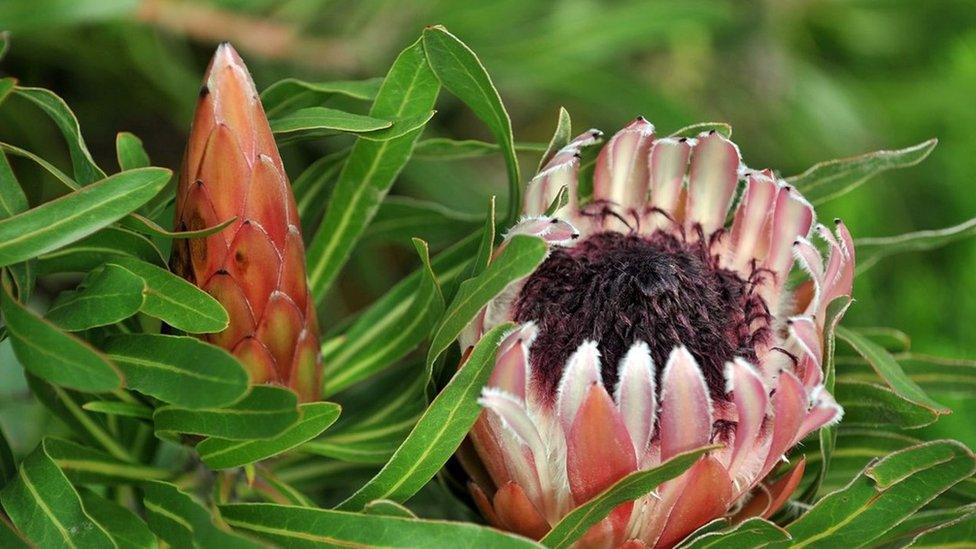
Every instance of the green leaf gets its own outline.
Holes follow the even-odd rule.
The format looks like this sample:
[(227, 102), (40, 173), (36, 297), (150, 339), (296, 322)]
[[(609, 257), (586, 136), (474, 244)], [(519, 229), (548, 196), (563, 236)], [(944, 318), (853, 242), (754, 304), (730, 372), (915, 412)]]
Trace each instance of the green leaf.
[(799, 519), (786, 527), (793, 539), (789, 547), (796, 549), (804, 547), (858, 547), (867, 545), (904, 520), (937, 496), (957, 483), (973, 474), (976, 469), (976, 461), (970, 451), (958, 442), (941, 440), (923, 443), (894, 453), (870, 465), (846, 487), (825, 497)]
[(144, 501), (148, 526), (160, 538), (173, 547), (211, 547), (258, 548), (262, 546), (244, 537), (220, 527), (221, 521), (215, 517), (195, 498), (171, 484), (157, 481), (143, 483)]
[[(917, 546), (913, 542), (928, 533), (943, 527), (951, 527), (958, 522), (963, 522), (973, 517), (976, 510), (976, 503), (952, 508), (924, 510), (917, 513), (890, 530), (881, 538), (874, 542), (879, 546), (893, 549)], [(976, 539), (971, 536), (964, 536), (953, 539)], [(940, 547), (944, 545), (935, 545)]]
[(844, 424), (849, 425), (872, 426), (883, 426), (891, 424), (908, 429), (921, 428), (938, 420), (938, 414), (930, 408), (906, 399), (888, 388), (877, 384), (853, 381), (845, 381), (837, 384), (834, 392), (835, 396), (845, 411)]
[(854, 157), (834, 160), (818, 163), (800, 174), (785, 179), (815, 205), (822, 204), (850, 192), (877, 174), (888, 170), (913, 166), (923, 161), (937, 145), (938, 139), (932, 139), (904, 149), (878, 151)]
[(0, 491), (0, 501), (11, 520), (30, 542), (40, 547), (110, 547), (114, 545), (107, 532), (86, 513), (79, 496), (66, 477), (47, 453), (43, 442), (22, 463), (17, 476)]
[(714, 131), (722, 135), (727, 138), (731, 138), (732, 132), (732, 125), (722, 122), (704, 122), (702, 123), (697, 123), (685, 126), (671, 133), (668, 137), (697, 137), (700, 133)]
[(400, 322), (387, 324), (377, 331), (373, 315), (363, 316), (348, 330), (342, 343), (333, 351), (322, 358), (327, 367), (324, 377), (326, 394), (333, 394), (375, 374), (406, 355), (427, 338), (444, 310), (444, 300), (430, 261), (427, 243), (418, 239), (412, 239), (423, 266), (423, 276), (419, 281), (411, 299), (396, 306), (403, 309)]
[(144, 148), (143, 143), (138, 137), (129, 132), (119, 132), (116, 137), (116, 148), (117, 160), (121, 171), (150, 167), (150, 159)]
[(78, 120), (64, 101), (50, 90), (39, 88), (17, 87), (15, 93), (34, 103), (44, 111), (55, 123), (66, 140), (71, 158), (75, 180), (83, 186), (106, 178), (106, 174), (95, 163), (82, 136)]
[(51, 323), (38, 316), (18, 302), (10, 294), (8, 288), (4, 288), (0, 297), (0, 309), (3, 313), (13, 349), (20, 363), (30, 372), (54, 384), (90, 392), (108, 392), (121, 388), (122, 380), (119, 372), (107, 359), (84, 341), (61, 331)]
[(527, 539), (489, 528), (468, 523), (411, 519), (399, 517), (368, 515), (330, 510), (268, 504), (240, 504), (221, 505), (220, 510), (225, 521), (234, 528), (245, 530), (282, 546), (295, 548), (332, 546), (344, 547), (455, 547), (460, 543), (470, 547), (515, 548), (539, 547)]
[(488, 267), (491, 261), (493, 253), (495, 249), (496, 229), (495, 225), (496, 211), (496, 198), (493, 194), (489, 199), (487, 213), (485, 218), (477, 251), (473, 259), (467, 274), (468, 279), (473, 278), (483, 273)]
[(383, 81), (381, 77), (357, 81), (341, 81), (314, 83), (291, 78), (286, 78), (271, 85), (261, 93), (261, 97), (263, 105), (269, 118), (276, 117), (287, 111), (317, 104), (322, 104), (323, 100), (331, 96), (338, 95), (360, 100), (371, 101), (375, 98)]
[(339, 416), (341, 409), (339, 405), (328, 402), (315, 402), (299, 405), (300, 419), (296, 423), (274, 438), (263, 440), (251, 440), (237, 441), (215, 438), (208, 438), (197, 445), (196, 450), (206, 465), (213, 469), (223, 469), (237, 467), (265, 459), (287, 451), (319, 435), (335, 422)]
[(142, 464), (125, 462), (115, 458), (101, 451), (64, 439), (49, 437), (44, 440), (44, 447), (48, 455), (72, 482), (80, 484), (97, 484), (106, 485), (127, 484), (150, 480), (164, 480), (175, 476), (175, 472)]
[(423, 31), (423, 46), (431, 67), (443, 86), (467, 105), (488, 127), (503, 150), (509, 182), (509, 212), (505, 224), (512, 224), (518, 218), (522, 203), (521, 197), (522, 187), (518, 162), (515, 152), (511, 122), (498, 93), (484, 67), (474, 52), (442, 26), (430, 26)]
[(950, 409), (934, 401), (914, 382), (908, 376), (887, 350), (863, 335), (842, 326), (838, 326), (835, 334), (847, 343), (870, 364), (875, 371), (896, 394), (905, 399), (928, 408), (937, 415), (952, 413)]
[(568, 547), (583, 536), (590, 528), (605, 518), (619, 505), (647, 495), (663, 483), (680, 475), (694, 464), (707, 452), (717, 448), (713, 446), (683, 452), (654, 468), (630, 473), (596, 496), (572, 510), (557, 523), (540, 542), (547, 547), (554, 548)]
[(307, 107), (269, 121), (273, 134), (285, 134), (326, 135), (337, 133), (362, 133), (389, 127), (393, 125), (392, 121), (342, 111), (325, 107)]
[(32, 546), (14, 526), (9, 521), (5, 515), (0, 514), (0, 547), (7, 549), (32, 549)]
[(239, 362), (225, 350), (192, 337), (151, 334), (124, 334), (110, 338), (104, 347), (105, 352), (124, 374), (126, 387), (157, 398), (165, 402), (188, 409), (218, 408), (239, 401), (249, 390), (249, 376)]
[(441, 393), (436, 397), (388, 463), (368, 483), (339, 505), (339, 510), (361, 510), (368, 502), (378, 499), (389, 499), (400, 503), (412, 496), (430, 480), (451, 456), (466, 436), (481, 410), (476, 401), (494, 366), (497, 348), (506, 332), (513, 327), (509, 322), (494, 328), (484, 336)]
[(104, 2), (100, 0), (44, 0), (40, 2), (25, 3), (19, 2), (5, 2), (0, 5), (0, 20), (5, 28), (18, 32), (51, 30), (56, 27), (121, 17), (129, 14), (139, 6), (138, 0), (116, 0), (112, 2)]
[(365, 514), (406, 518), (411, 518), (416, 519), (417, 517), (410, 509), (403, 505), (389, 500), (381, 499), (372, 501), (365, 506), (363, 511)]
[(3, 432), (2, 428), (0, 428), (0, 487), (2, 487), (17, 474), (17, 465), (6, 437)]
[(935, 230), (925, 230), (887, 237), (857, 238), (854, 243), (858, 258), (857, 273), (861, 274), (869, 269), (882, 259), (892, 255), (910, 252), (921, 252), (936, 249), (956, 241), (976, 236), (976, 217), (954, 226)]
[(140, 233), (146, 234), (162, 238), (198, 238), (208, 236), (220, 232), (237, 220), (236, 216), (231, 217), (215, 225), (196, 230), (178, 231), (171, 231), (166, 229), (147, 217), (136, 213), (133, 213), (122, 220), (121, 224), (125, 227)]
[(119, 322), (136, 314), (143, 305), (144, 299), (145, 282), (139, 277), (120, 266), (109, 264), (88, 277), (76, 291), (62, 292), (56, 302), (46, 313), (46, 319), (66, 331), (78, 331)]
[(747, 549), (745, 548), (763, 547), (770, 543), (787, 542), (791, 539), (789, 534), (781, 528), (772, 523), (754, 516), (731, 528), (717, 532), (707, 533), (679, 546), (682, 549), (737, 548)]
[(146, 202), (165, 186), (171, 171), (160, 168), (145, 168), (119, 173), (24, 212), (0, 221), (0, 266), (13, 264), (53, 250), (87, 236), (117, 220)]
[(292, 184), (292, 189), (295, 196), (298, 216), (301, 221), (303, 234), (310, 235), (314, 233), (322, 215), (322, 205), (328, 201), (328, 194), (332, 189), (332, 184), (342, 168), (349, 153), (348, 149), (322, 157), (311, 164)]
[(154, 416), (156, 432), (170, 432), (210, 436), (235, 440), (265, 439), (278, 436), (298, 420), (297, 396), (291, 391), (280, 387), (260, 385), (252, 387), (251, 392), (243, 399), (231, 406), (222, 408), (191, 410), (174, 406), (166, 406), (156, 409)]
[(106, 227), (100, 231), (57, 250), (39, 256), (37, 262), (37, 270), (39, 274), (47, 274), (67, 272), (88, 272), (105, 263), (123, 257), (131, 257), (163, 267), (166, 263), (159, 251), (151, 241), (143, 236), (127, 230), (114, 227)]
[[(0, 79), (0, 105), (4, 104), (3, 103), (13, 90), (17, 83), (17, 79), (12, 77), (8, 77)], [(0, 34), (0, 59), (1, 61), (7, 49), (8, 43), (7, 39), (10, 34), (3, 30)]]
[(428, 371), (437, 359), (456, 339), (482, 308), (511, 283), (528, 275), (541, 263), (547, 253), (547, 246), (541, 238), (524, 235), (515, 235), (509, 241), (501, 253), (488, 267), (483, 273), (462, 283), (455, 298), (445, 312), (442, 320), (433, 337), (427, 359)]
[(120, 257), (112, 261), (139, 276), (146, 282), (147, 289), (142, 312), (162, 320), (171, 326), (189, 333), (209, 333), (218, 332), (226, 328), (229, 322), (228, 314), (217, 300), (191, 283), (166, 270), (134, 258)]
[[(476, 140), (456, 140), (448, 138), (432, 138), (418, 141), (413, 151), (413, 158), (417, 160), (432, 161), (451, 161), (491, 156), (502, 152), (502, 147), (497, 144)], [(528, 153), (539, 153), (546, 151), (546, 145), (541, 143), (514, 143), (515, 152)]]
[(87, 513), (104, 528), (113, 540), (119, 549), (156, 549), (157, 545), (156, 539), (144, 521), (128, 509), (87, 489), (78, 490)]
[(152, 419), (153, 409), (147, 406), (135, 403), (115, 401), (106, 401), (94, 400), (81, 405), (83, 410), (109, 415), (124, 417), (131, 417), (141, 419)]
[[(400, 137), (379, 142), (358, 138), (352, 148), (340, 174), (322, 222), (307, 249), (309, 285), (316, 302), (321, 303), (333, 282), (397, 176), (409, 158), (414, 144), (423, 129), (418, 129)], [(427, 114), (431, 111), (439, 91), (439, 85), (425, 58), (420, 40), (403, 51), (392, 66), (370, 110), (370, 116), (380, 118), (401, 119)]]
[(933, 547), (937, 548), (958, 547), (972, 547), (976, 545), (976, 512), (972, 512), (962, 517), (934, 528), (928, 529), (916, 536), (908, 546), (915, 548)]
[(432, 110), (425, 113), (394, 119), (390, 127), (362, 133), (358, 134), (358, 137), (374, 141), (384, 141), (401, 137), (417, 130), (422, 130), (425, 125), (432, 119), (436, 111)]
[(28, 209), (29, 205), (26, 196), (15, 175), (5, 154), (0, 150), (0, 219), (6, 218), (22, 212)]
[(560, 107), (558, 115), (557, 125), (553, 135), (540, 160), (537, 171), (541, 171), (546, 164), (556, 155), (559, 150), (568, 145), (572, 138), (572, 129), (571, 118), (568, 112), (564, 107)]
[(398, 196), (388, 196), (377, 211), (377, 215), (362, 237), (373, 242), (382, 241), (409, 244), (411, 237), (421, 238), (436, 247), (438, 244), (453, 243), (459, 234), (466, 234), (482, 223), (482, 216), (455, 211), (439, 203)]

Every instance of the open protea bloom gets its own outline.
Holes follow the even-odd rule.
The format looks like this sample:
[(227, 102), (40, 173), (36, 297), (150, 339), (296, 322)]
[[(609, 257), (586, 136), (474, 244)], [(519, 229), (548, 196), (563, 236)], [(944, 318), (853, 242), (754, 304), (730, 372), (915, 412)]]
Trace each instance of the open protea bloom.
[[(588, 532), (579, 544), (589, 546), (671, 547), (704, 523), (727, 514), (768, 516), (786, 501), (802, 475), (802, 464), (771, 486), (760, 484), (792, 446), (814, 430), (841, 419), (842, 410), (821, 384), (826, 307), (836, 297), (851, 294), (854, 262), (851, 235), (838, 220), (835, 234), (815, 222), (812, 205), (770, 171), (747, 169), (735, 145), (713, 130), (695, 138), (655, 137), (653, 126), (641, 117), (611, 138), (596, 158), (592, 202), (580, 207), (577, 192), (581, 148), (597, 142), (601, 133), (589, 131), (558, 152), (529, 184), (522, 219), (508, 234), (536, 234), (550, 244), (550, 254), (534, 272), (491, 301), (461, 337), (462, 349), (501, 322), (514, 321), (518, 327), (500, 345), (494, 370), (481, 399), (484, 409), (469, 437), (479, 459), (462, 452), (461, 459), (471, 475), (473, 497), (493, 525), (538, 539), (571, 510), (631, 472), (656, 466), (680, 453), (711, 444), (721, 444), (681, 475), (640, 500), (622, 505)], [(812, 279), (794, 290), (788, 287), (788, 277), (796, 259)], [(542, 215), (565, 185), (570, 201), (550, 218)], [(808, 238), (811, 232), (825, 240), (830, 251), (826, 263)], [(739, 181), (745, 188), (729, 224), (727, 218)]]
[(179, 180), (175, 212), (176, 227), (181, 231), (205, 229), (237, 216), (229, 227), (209, 236), (178, 241), (173, 248), (172, 270), (204, 289), (224, 305), (231, 320), (225, 331), (205, 336), (207, 340), (234, 353), (248, 369), (253, 383), (276, 383), (292, 387), (304, 401), (316, 399), (320, 393), (322, 364), (319, 351), (317, 322), (313, 302), (308, 293), (304, 260), (305, 254), (294, 198), (265, 114), (251, 77), (236, 51), (226, 42), (217, 49), (204, 79)]

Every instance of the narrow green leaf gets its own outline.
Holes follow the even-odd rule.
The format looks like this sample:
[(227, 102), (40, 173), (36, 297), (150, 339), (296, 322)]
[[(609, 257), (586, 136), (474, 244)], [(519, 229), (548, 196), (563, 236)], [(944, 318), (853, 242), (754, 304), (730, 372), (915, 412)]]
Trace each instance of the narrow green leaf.
[(446, 207), (439, 203), (398, 196), (388, 196), (377, 211), (377, 215), (364, 234), (364, 240), (376, 241), (388, 241), (403, 244), (410, 244), (410, 237), (422, 238), (434, 247), (456, 241), (459, 234), (466, 234), (478, 227), (483, 221), (483, 216), (456, 211)]
[(37, 270), (39, 274), (47, 274), (67, 272), (88, 272), (105, 263), (123, 257), (131, 257), (160, 266), (167, 265), (158, 249), (150, 240), (143, 236), (127, 230), (114, 227), (106, 227), (100, 231), (57, 250), (42, 254), (37, 261)]
[(427, 364), (429, 369), (440, 355), (455, 341), (462, 331), (488, 302), (506, 288), (509, 284), (530, 274), (546, 256), (547, 246), (540, 238), (524, 235), (515, 235), (507, 244), (501, 253), (488, 267), (483, 273), (462, 283), (455, 298), (445, 312), (442, 320), (434, 334), (428, 355)]
[[(8, 77), (0, 79), (0, 106), (11, 93), (17, 84), (17, 79), (12, 77)], [(6, 38), (10, 35), (5, 31), (0, 32), (0, 60), (2, 60), (3, 56), (6, 51), (8, 43)]]
[(254, 504), (240, 503), (220, 506), (222, 517), (232, 527), (249, 532), (282, 546), (298, 548), (338, 547), (455, 547), (460, 543), (469, 547), (516, 548), (540, 547), (529, 540), (490, 528), (468, 523), (411, 519), (399, 517), (367, 515), (339, 511), (269, 504)]
[(293, 181), (292, 188), (295, 197), (298, 214), (302, 227), (302, 233), (306, 235), (313, 235), (321, 219), (323, 207), (327, 200), (333, 184), (343, 165), (350, 151), (346, 149), (323, 157), (314, 162)]
[(732, 125), (722, 122), (704, 122), (689, 125), (681, 128), (671, 133), (668, 137), (696, 137), (703, 132), (715, 131), (727, 138), (731, 138), (732, 132)]
[(216, 408), (238, 402), (249, 390), (249, 377), (242, 365), (225, 350), (192, 337), (151, 334), (125, 334), (112, 337), (104, 346), (105, 353), (123, 372), (127, 387), (177, 406), (190, 409)]
[(709, 533), (695, 538), (680, 545), (680, 549), (741, 548), (751, 548), (762, 547), (772, 543), (785, 543), (791, 539), (788, 533), (778, 526), (761, 518), (756, 517), (745, 520), (741, 523), (722, 531)]
[(423, 46), (431, 67), (443, 86), (460, 99), (486, 124), (498, 143), (502, 147), (508, 175), (510, 190), (508, 198), (509, 208), (506, 224), (512, 224), (518, 218), (522, 203), (521, 199), (522, 187), (518, 162), (515, 152), (511, 122), (498, 93), (484, 67), (474, 52), (442, 26), (430, 26), (423, 31)]
[(0, 487), (3, 486), (17, 474), (17, 465), (6, 437), (3, 432), (2, 428), (0, 428)]
[[(414, 144), (423, 129), (418, 129), (400, 137), (378, 142), (360, 138), (356, 141), (340, 174), (322, 222), (307, 248), (309, 288), (317, 303), (321, 303), (330, 287), (397, 176), (409, 158)], [(370, 117), (400, 119), (423, 115), (431, 111), (439, 91), (439, 85), (424, 56), (422, 45), (419, 40), (400, 54), (388, 73), (370, 111)]]
[(291, 391), (280, 387), (260, 385), (252, 387), (250, 394), (232, 406), (220, 408), (193, 410), (171, 406), (158, 407), (153, 415), (156, 432), (170, 432), (202, 435), (237, 440), (266, 439), (278, 436), (295, 423), (298, 419), (297, 396)]
[(218, 233), (238, 219), (235, 215), (215, 225), (196, 230), (180, 231), (171, 231), (166, 229), (147, 217), (136, 213), (133, 213), (122, 220), (121, 224), (125, 227), (140, 233), (146, 234), (162, 238), (199, 238)]
[(129, 132), (119, 132), (116, 137), (116, 148), (117, 160), (121, 171), (149, 167), (150, 165), (150, 159), (144, 148), (143, 143), (138, 137)]
[(263, 440), (253, 440), (235, 441), (217, 438), (208, 438), (197, 445), (196, 450), (206, 465), (213, 469), (223, 469), (237, 467), (265, 459), (287, 451), (319, 435), (335, 422), (339, 416), (341, 409), (339, 405), (328, 402), (316, 402), (299, 405), (300, 419), (293, 425), (274, 438)]
[(458, 447), (474, 423), (480, 411), (477, 399), (494, 366), (496, 350), (503, 337), (512, 326), (509, 322), (494, 328), (483, 337), (441, 393), (436, 397), (388, 463), (368, 483), (339, 505), (339, 509), (360, 511), (368, 502), (378, 499), (389, 499), (400, 503), (413, 495), (436, 474)]
[(559, 190), (546, 210), (544, 215), (548, 217), (553, 217), (555, 213), (564, 207), (569, 203), (569, 187), (564, 185)]
[(106, 485), (127, 484), (150, 480), (164, 480), (176, 475), (173, 471), (141, 464), (121, 461), (101, 451), (64, 439), (49, 437), (44, 440), (44, 447), (48, 455), (72, 482), (80, 484), (97, 484)]
[(322, 103), (327, 98), (334, 95), (339, 95), (365, 101), (372, 101), (376, 96), (383, 81), (382, 77), (356, 81), (341, 81), (314, 83), (291, 78), (287, 78), (272, 84), (261, 93), (262, 102), (268, 117), (273, 118), (278, 116), (287, 111)]
[(61, 293), (59, 298), (46, 314), (46, 319), (66, 331), (78, 331), (119, 322), (136, 314), (142, 306), (144, 301), (145, 282), (139, 277), (120, 266), (109, 264), (88, 277), (77, 290)]
[[(501, 153), (503, 148), (497, 144), (476, 140), (456, 140), (448, 138), (431, 138), (416, 142), (413, 153), (413, 159), (428, 161), (451, 161), (485, 157)], [(514, 143), (515, 152), (522, 153), (538, 153), (545, 152), (547, 145), (541, 143)]]
[(85, 342), (60, 330), (49, 322), (38, 316), (18, 302), (10, 294), (8, 288), (4, 288), (0, 297), (0, 309), (3, 313), (13, 349), (20, 363), (30, 372), (54, 384), (89, 392), (107, 392), (122, 388), (122, 379), (117, 369), (106, 358)]
[[(894, 549), (920, 546), (913, 540), (926, 539), (924, 535), (944, 527), (949, 527), (958, 522), (964, 521), (974, 516), (976, 509), (976, 503), (952, 508), (926, 510), (920, 511), (890, 530), (875, 542), (879, 546)], [(976, 539), (974, 536), (964, 537), (955, 539)], [(923, 543), (921, 546), (934, 546)], [(934, 545), (938, 547), (945, 547), (942, 545)]]
[(16, 263), (56, 249), (87, 236), (119, 219), (146, 202), (165, 186), (171, 171), (160, 168), (145, 168), (119, 173), (24, 212), (0, 221), (0, 266)]
[(81, 489), (79, 492), (86, 512), (106, 530), (119, 549), (156, 549), (157, 545), (156, 539), (144, 521), (128, 509), (87, 489)]
[(106, 401), (94, 400), (81, 405), (83, 410), (109, 415), (142, 419), (152, 419), (153, 408), (136, 403), (113, 401)]
[(825, 497), (799, 519), (786, 527), (793, 539), (789, 547), (796, 549), (804, 547), (858, 547), (867, 545), (904, 520), (937, 496), (957, 483), (973, 474), (976, 469), (976, 461), (970, 451), (958, 442), (941, 440), (923, 443), (894, 453), (870, 465), (846, 487)]
[(553, 135), (547, 147), (540, 160), (537, 170), (541, 171), (546, 164), (554, 157), (557, 152), (568, 144), (572, 138), (572, 129), (571, 118), (568, 112), (564, 107), (560, 107), (558, 115), (557, 125)]
[(881, 346), (887, 351), (895, 353), (901, 353), (909, 351), (911, 347), (911, 337), (906, 333), (895, 328), (887, 327), (851, 327), (849, 329), (867, 338)]
[(921, 252), (936, 249), (956, 241), (976, 236), (976, 217), (954, 226), (935, 230), (925, 230), (887, 237), (857, 238), (854, 243), (858, 258), (857, 273), (861, 274), (871, 268), (880, 260), (892, 255), (911, 252)]
[(346, 333), (345, 339), (334, 351), (322, 359), (328, 366), (325, 376), (325, 393), (333, 394), (375, 374), (409, 353), (428, 337), (444, 310), (444, 300), (430, 261), (427, 243), (418, 239), (412, 240), (422, 262), (424, 275), (420, 280), (412, 298), (405, 306), (402, 322), (387, 324), (386, 328), (377, 332), (371, 317), (361, 317)]
[[(262, 482), (266, 486), (261, 492), (267, 497), (275, 497), (270, 501), (281, 503), (296, 505), (307, 507), (316, 507), (316, 504), (297, 489), (281, 480), (277, 475), (265, 467), (256, 467), (256, 478), (258, 482)], [(256, 482), (254, 486), (260, 486)]]
[(884, 150), (853, 157), (822, 162), (815, 165), (798, 175), (787, 178), (787, 182), (793, 185), (809, 200), (815, 205), (822, 204), (850, 192), (877, 174), (888, 170), (913, 166), (923, 161), (937, 145), (938, 140), (934, 138), (907, 148), (895, 150)]
[(362, 133), (357, 135), (361, 138), (374, 141), (384, 141), (401, 137), (418, 130), (422, 130), (425, 125), (431, 120), (437, 111), (432, 110), (425, 113), (420, 113), (416, 115), (395, 119), (390, 127)]
[(496, 198), (493, 194), (489, 199), (489, 203), (482, 230), (478, 248), (467, 274), (468, 279), (478, 276), (484, 272), (488, 267), (495, 249), (496, 231), (495, 223), (496, 215)]
[(340, 132), (353, 133), (361, 133), (391, 127), (392, 121), (342, 111), (325, 107), (308, 107), (292, 112), (270, 121), (270, 125), (273, 133), (278, 134), (311, 133), (318, 135), (322, 132), (336, 133)]
[(845, 381), (837, 384), (834, 392), (835, 396), (845, 411), (844, 423), (847, 425), (874, 426), (896, 425), (903, 428), (910, 429), (923, 427), (936, 421), (939, 415), (931, 408), (904, 398), (888, 388), (872, 383)]
[(957, 548), (970, 547), (976, 547), (976, 512), (971, 512), (965, 516), (938, 526), (939, 527), (930, 528), (917, 535), (908, 546), (915, 548), (933, 547), (942, 549), (952, 547)]
[(847, 343), (868, 362), (885, 383), (897, 394), (903, 398), (931, 409), (935, 414), (940, 415), (951, 413), (950, 409), (932, 400), (915, 382), (911, 380), (889, 352), (879, 345), (861, 334), (842, 326), (838, 326), (835, 334)]
[(171, 326), (189, 333), (208, 333), (219, 332), (228, 326), (229, 318), (222, 305), (210, 295), (189, 282), (166, 270), (137, 259), (126, 257), (120, 257), (112, 261), (139, 276), (146, 282), (147, 289), (142, 312), (162, 320)]
[(0, 150), (0, 219), (6, 218), (22, 212), (28, 209), (29, 205), (26, 196), (13, 171), (5, 154)]
[(382, 499), (375, 500), (367, 504), (364, 508), (364, 513), (370, 515), (375, 515), (396, 517), (416, 519), (417, 517), (410, 509), (403, 505), (389, 500)]
[(0, 491), (0, 502), (13, 523), (33, 544), (43, 547), (68, 547), (73, 548), (104, 547), (113, 548), (114, 544), (105, 530), (88, 515), (82, 505), (81, 499), (64, 474), (47, 454), (43, 442), (22, 463), (17, 476)]
[(679, 454), (655, 468), (633, 472), (621, 479), (605, 490), (588, 501), (578, 506), (562, 518), (540, 542), (547, 547), (554, 548), (568, 547), (583, 536), (592, 526), (605, 518), (619, 505), (647, 495), (664, 482), (677, 477), (697, 462), (702, 455), (717, 447), (711, 446), (696, 449)]
[(172, 484), (156, 481), (143, 483), (144, 501), (148, 526), (160, 538), (172, 547), (224, 547), (257, 549), (263, 546), (221, 527), (222, 521), (215, 517), (194, 497), (182, 491)]
[(7, 549), (32, 549), (32, 546), (14, 526), (10, 523), (8, 518), (4, 515), (0, 513), (0, 547)]
[(64, 101), (50, 90), (39, 88), (17, 87), (15, 93), (34, 103), (44, 111), (55, 123), (66, 140), (71, 158), (75, 180), (83, 186), (106, 178), (106, 174), (95, 163), (82, 136), (78, 120)]

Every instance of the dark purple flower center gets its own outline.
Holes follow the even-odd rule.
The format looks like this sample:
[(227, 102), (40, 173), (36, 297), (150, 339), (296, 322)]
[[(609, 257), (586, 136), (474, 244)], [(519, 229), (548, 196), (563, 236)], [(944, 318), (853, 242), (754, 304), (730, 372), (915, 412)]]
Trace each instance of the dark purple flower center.
[(534, 377), (545, 394), (554, 397), (567, 360), (583, 341), (596, 340), (600, 348), (604, 384), (610, 389), (616, 386), (619, 361), (636, 341), (647, 342), (659, 376), (673, 348), (684, 344), (701, 367), (713, 398), (724, 398), (724, 364), (735, 357), (756, 361), (755, 345), (770, 335), (769, 314), (765, 303), (737, 273), (719, 267), (705, 245), (689, 243), (661, 231), (648, 237), (607, 232), (590, 236), (571, 248), (557, 247), (527, 280), (515, 303), (515, 319), (520, 322), (535, 321), (540, 331), (530, 351)]

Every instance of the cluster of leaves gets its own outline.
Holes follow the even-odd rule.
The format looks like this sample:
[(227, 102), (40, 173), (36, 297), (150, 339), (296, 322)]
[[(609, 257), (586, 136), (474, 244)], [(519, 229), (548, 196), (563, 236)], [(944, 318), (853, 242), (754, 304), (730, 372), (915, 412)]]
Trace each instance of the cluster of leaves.
[[(510, 283), (530, 273), (544, 258), (545, 246), (537, 237), (517, 236), (494, 258), (491, 253), (503, 229), (516, 219), (522, 183), (518, 153), (552, 154), (573, 135), (564, 110), (550, 144), (517, 144), (502, 100), (476, 55), (443, 27), (430, 27), (398, 56), (384, 79), (318, 83), (289, 79), (270, 85), (261, 96), (280, 144), (350, 134), (351, 146), (312, 163), (293, 184), (308, 243), (308, 282), (317, 302), (322, 304), (361, 239), (403, 239), (412, 233), (431, 239), (464, 226), (471, 233), (432, 256), (427, 240), (412, 239), (421, 266), (357, 315), (330, 323), (322, 348), (326, 369), (323, 401), (299, 405), (293, 392), (275, 386), (250, 387), (242, 366), (228, 353), (188, 335), (222, 330), (229, 320), (217, 301), (168, 271), (165, 260), (172, 239), (204, 236), (224, 226), (191, 233), (172, 233), (172, 173), (152, 164), (138, 137), (122, 132), (117, 141), (119, 172), (109, 175), (94, 162), (69, 106), (49, 90), (20, 86), (14, 78), (0, 79), (0, 105), (11, 96), (31, 102), (60, 129), (71, 157), (70, 175), (26, 149), (0, 142), (0, 247), (2, 332), (27, 376), (30, 393), (62, 422), (18, 461), (0, 434), (0, 545), (156, 547), (160, 540), (174, 546), (439, 545), (536, 546), (533, 542), (479, 525), (446, 466), (480, 412), (476, 399), (488, 376), (506, 324), (490, 331), (462, 362), (453, 342), (482, 307)], [(912, 355), (907, 336), (892, 329), (845, 329), (831, 320), (827, 344), (827, 382), (847, 411), (847, 420), (797, 451), (794, 461), (808, 464), (798, 500), (773, 520), (753, 519), (733, 525), (720, 518), (685, 540), (686, 547), (785, 545), (941, 544), (976, 529), (973, 453), (960, 443), (909, 436), (950, 411), (928, 395), (976, 390), (976, 363)], [(460, 214), (437, 204), (386, 195), (410, 158), (442, 161), (501, 154), (509, 183), (506, 214), (496, 217), (493, 200), (483, 218)], [(620, 503), (640, 497), (687, 469), (706, 448), (674, 458), (656, 469), (631, 474), (566, 517), (540, 543), (550, 547), (566, 547)], [(883, 170), (916, 164), (936, 146), (932, 143), (820, 164), (790, 180), (816, 202), (834, 200)], [(468, 106), (493, 135), (495, 143), (439, 138), (420, 140), (442, 88)], [(933, 248), (975, 232), (973, 222), (949, 229), (855, 242), (862, 270), (897, 252)], [(35, 164), (65, 187), (60, 197), (31, 207), (9, 159)], [(328, 106), (336, 97), (372, 104), (366, 115)], [(834, 317), (851, 304), (846, 300), (831, 307)]]

